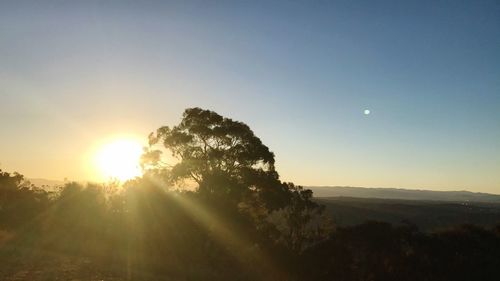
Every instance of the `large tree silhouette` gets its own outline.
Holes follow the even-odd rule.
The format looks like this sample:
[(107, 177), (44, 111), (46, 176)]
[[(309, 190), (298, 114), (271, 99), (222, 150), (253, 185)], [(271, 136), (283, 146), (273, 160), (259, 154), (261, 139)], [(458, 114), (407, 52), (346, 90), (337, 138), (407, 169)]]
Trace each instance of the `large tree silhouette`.
[[(316, 236), (320, 228), (318, 219), (323, 209), (311, 199), (312, 192), (290, 183), (281, 182), (275, 167), (274, 154), (261, 141), (246, 124), (220, 115), (212, 111), (198, 108), (185, 109), (181, 123), (171, 128), (165, 125), (149, 135), (150, 147), (143, 157), (144, 167), (152, 173), (161, 175), (171, 183), (187, 180), (197, 184), (197, 194), (215, 203), (218, 209), (227, 213), (233, 212), (244, 213), (256, 224), (258, 229), (265, 231), (267, 237), (272, 236), (295, 251), (299, 251)], [(178, 162), (170, 166), (162, 162), (162, 154), (166, 149)], [(275, 226), (269, 228), (270, 223)]]
[[(239, 202), (248, 200), (257, 196), (268, 208), (273, 209), (284, 207), (290, 202), (291, 196), (287, 185), (279, 182), (279, 176), (274, 167), (275, 160), (274, 155), (261, 141), (246, 124), (223, 117), (215, 112), (198, 108), (190, 108), (185, 111), (181, 123), (171, 128), (167, 126), (159, 128), (156, 132), (151, 134), (149, 138), (151, 145), (161, 144), (179, 161), (168, 170), (170, 180), (174, 182), (188, 179), (198, 184), (198, 192), (202, 194), (211, 194), (219, 196), (227, 196)], [(149, 167), (160, 168), (161, 150), (151, 149), (144, 156), (145, 164)]]

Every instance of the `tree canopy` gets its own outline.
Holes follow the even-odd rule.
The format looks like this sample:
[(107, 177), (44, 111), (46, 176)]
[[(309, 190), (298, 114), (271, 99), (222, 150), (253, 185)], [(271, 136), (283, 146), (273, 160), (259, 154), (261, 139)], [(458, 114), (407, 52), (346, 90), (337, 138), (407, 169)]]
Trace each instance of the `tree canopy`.
[(198, 191), (203, 194), (226, 195), (240, 202), (246, 199), (258, 197), (268, 208), (273, 209), (284, 207), (290, 202), (291, 196), (288, 186), (280, 181), (274, 166), (275, 162), (274, 155), (245, 123), (226, 118), (212, 111), (198, 108), (185, 109), (182, 120), (178, 125), (171, 127), (165, 126), (160, 128), (149, 136), (149, 142), (152, 147), (158, 144), (162, 145), (179, 162), (168, 168), (161, 164), (162, 150), (150, 148), (143, 158), (145, 166), (155, 169), (167, 169), (170, 182), (175, 182), (188, 179), (195, 182), (198, 186)]

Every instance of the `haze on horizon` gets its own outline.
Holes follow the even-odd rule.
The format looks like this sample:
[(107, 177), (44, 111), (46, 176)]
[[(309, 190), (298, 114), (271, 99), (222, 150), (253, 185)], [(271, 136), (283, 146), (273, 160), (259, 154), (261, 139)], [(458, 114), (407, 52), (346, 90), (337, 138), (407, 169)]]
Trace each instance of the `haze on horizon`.
[(177, 124), (185, 108), (199, 106), (246, 123), (276, 155), (277, 167), (284, 180), (310, 186), (340, 185), (378, 187), (396, 187), (500, 193), (500, 4), (496, 1), (344, 1), (247, 1), (175, 1), (161, 3), (157, 1), (83, 1), (79, 3), (64, 1), (1, 1), (0, 9), (0, 169), (17, 172), (33, 178), (88, 180), (98, 179), (92, 159), (100, 144), (112, 139), (125, 137), (146, 141), (148, 134), (159, 126)]

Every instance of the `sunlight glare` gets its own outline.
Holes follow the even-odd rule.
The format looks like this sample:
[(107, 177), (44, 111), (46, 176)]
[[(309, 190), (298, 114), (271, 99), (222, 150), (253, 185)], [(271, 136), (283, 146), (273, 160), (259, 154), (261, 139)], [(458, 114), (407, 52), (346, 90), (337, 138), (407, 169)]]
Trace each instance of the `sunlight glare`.
[(103, 145), (96, 155), (96, 165), (104, 178), (113, 179), (124, 181), (131, 179), (142, 174), (139, 162), (142, 152), (142, 145), (137, 141), (130, 139), (119, 139)]

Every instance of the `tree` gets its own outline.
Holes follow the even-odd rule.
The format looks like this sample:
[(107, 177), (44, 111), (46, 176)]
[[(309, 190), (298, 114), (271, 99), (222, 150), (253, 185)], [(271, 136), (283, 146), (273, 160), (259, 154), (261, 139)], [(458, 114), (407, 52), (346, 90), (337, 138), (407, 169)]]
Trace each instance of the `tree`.
[(49, 200), (47, 192), (30, 184), (30, 182), (25, 179), (24, 176), (18, 173), (11, 173), (0, 171), (0, 226), (15, 227), (24, 224), (35, 216), (38, 211), (47, 205)]
[(328, 237), (329, 233), (333, 229), (329, 218), (321, 216), (324, 210), (324, 206), (312, 201), (313, 192), (309, 189), (305, 189), (301, 186), (296, 186), (291, 183), (287, 183), (292, 194), (291, 203), (283, 211), (283, 217), (285, 220), (285, 228), (282, 238), (289, 248), (295, 251), (300, 252), (304, 250), (305, 248), (323, 240)]
[[(286, 185), (282, 184), (279, 180), (279, 176), (275, 169), (274, 154), (261, 141), (246, 124), (223, 117), (212, 111), (195, 108), (185, 110), (181, 123), (171, 128), (166, 126), (160, 128), (149, 136), (150, 147), (160, 143), (179, 161), (168, 169), (169, 180), (174, 183), (183, 180), (190, 180), (196, 183), (199, 193), (217, 196), (227, 196), (237, 202), (248, 201), (256, 196), (270, 209), (280, 208), (288, 204), (291, 197)], [(143, 157), (144, 165), (155, 170), (166, 167), (161, 165), (161, 150), (150, 148)]]
[[(254, 229), (259, 229), (275, 241), (285, 245), (291, 250), (301, 252), (314, 236), (312, 232), (320, 233), (322, 225), (319, 218), (323, 209), (312, 200), (312, 191), (287, 183), (281, 182), (275, 167), (274, 154), (261, 141), (246, 124), (222, 116), (212, 111), (195, 108), (186, 109), (180, 124), (171, 128), (165, 125), (149, 136), (150, 146), (142, 158), (147, 174), (160, 175), (171, 183), (188, 180), (197, 184), (197, 193), (215, 203), (216, 209), (222, 209), (226, 214), (235, 209), (249, 216), (254, 223)], [(166, 165), (162, 159), (162, 154), (166, 148), (177, 161), (174, 165)], [(277, 216), (282, 226), (273, 223)], [(158, 145), (163, 147), (158, 150)]]

